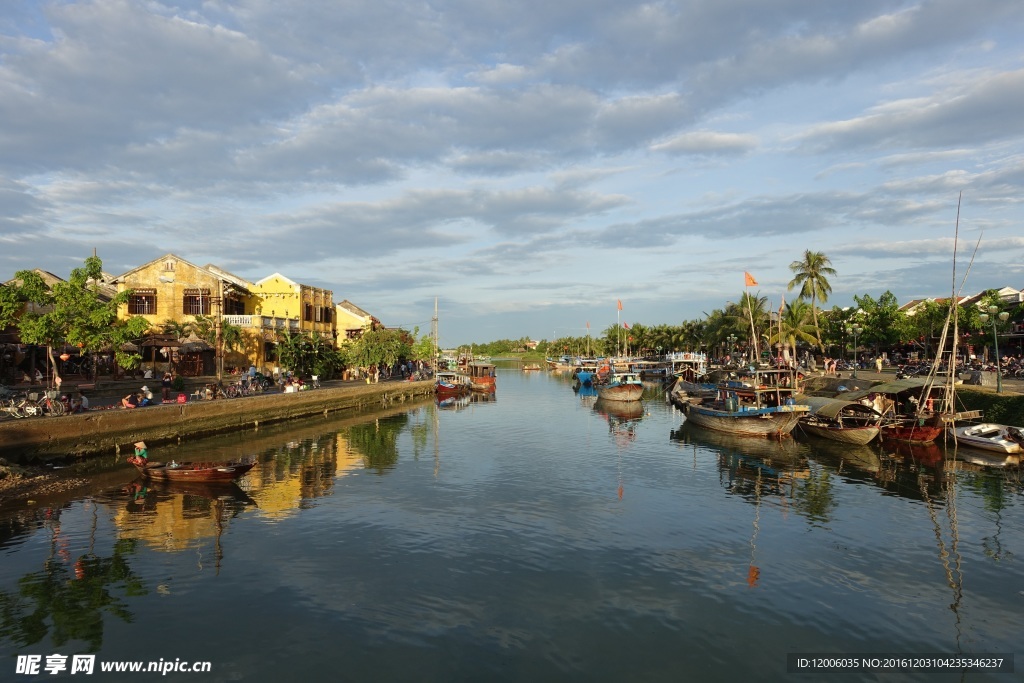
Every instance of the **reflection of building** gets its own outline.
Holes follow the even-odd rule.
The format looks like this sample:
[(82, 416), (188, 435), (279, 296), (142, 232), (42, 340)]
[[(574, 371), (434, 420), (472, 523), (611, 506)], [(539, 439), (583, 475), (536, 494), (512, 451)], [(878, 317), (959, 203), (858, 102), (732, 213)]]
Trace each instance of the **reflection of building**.
[(115, 517), (115, 522), (120, 538), (140, 540), (156, 550), (175, 552), (194, 546), (196, 540), (216, 538), (223, 527), (223, 521), (218, 519), (218, 513), (214, 500), (179, 493), (161, 494), (152, 491), (148, 494), (155, 497), (155, 507), (151, 508), (147, 501), (147, 511), (143, 514), (123, 509), (118, 511)]
[(302, 508), (307, 501), (332, 495), (335, 476), (343, 476), (351, 470), (363, 468), (363, 460), (359, 455), (351, 453), (344, 438), (340, 434), (289, 443), (275, 453), (273, 458), (263, 461), (246, 475), (252, 486), (251, 495), (258, 505), (260, 515), (271, 520), (281, 520), (289, 517)]

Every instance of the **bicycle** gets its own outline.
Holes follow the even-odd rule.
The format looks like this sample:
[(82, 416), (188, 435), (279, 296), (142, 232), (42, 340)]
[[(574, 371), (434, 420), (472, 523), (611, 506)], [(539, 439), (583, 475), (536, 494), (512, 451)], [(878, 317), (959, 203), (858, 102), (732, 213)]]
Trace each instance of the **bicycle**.
[(261, 382), (254, 380), (241, 380), (238, 382), (227, 386), (224, 390), (225, 394), (230, 398), (235, 398), (244, 396), (255, 395), (263, 392), (264, 388)]

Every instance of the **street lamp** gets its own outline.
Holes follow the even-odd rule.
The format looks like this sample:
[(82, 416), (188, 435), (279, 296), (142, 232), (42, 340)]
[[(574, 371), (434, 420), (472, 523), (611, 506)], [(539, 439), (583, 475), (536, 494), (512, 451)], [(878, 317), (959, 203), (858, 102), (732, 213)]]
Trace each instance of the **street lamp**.
[(998, 336), (996, 326), (996, 320), (997, 316), (1001, 322), (1005, 322), (1009, 318), (1009, 313), (1005, 311), (999, 313), (999, 307), (991, 304), (988, 308), (988, 313), (984, 313), (980, 314), (979, 319), (984, 325), (991, 317), (992, 321), (994, 340), (994, 350), (996, 362), (997, 384), (997, 394), (1002, 392), (1000, 359), (998, 347)]
[(736, 342), (738, 338), (735, 334), (731, 334), (726, 338), (730, 343), (730, 360), (735, 360), (733, 359), (734, 351), (734, 347)]
[(851, 377), (853, 378), (857, 378), (858, 361), (857, 356), (857, 338), (859, 334), (863, 332), (863, 328), (857, 325), (846, 328), (847, 334), (852, 334), (854, 338), (853, 349), (852, 353), (853, 359), (853, 371)]

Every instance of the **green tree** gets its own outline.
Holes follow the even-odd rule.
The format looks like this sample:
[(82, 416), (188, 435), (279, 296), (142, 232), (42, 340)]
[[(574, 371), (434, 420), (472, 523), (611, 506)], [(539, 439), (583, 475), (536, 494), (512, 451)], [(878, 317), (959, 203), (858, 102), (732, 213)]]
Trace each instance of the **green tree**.
[(129, 368), (137, 367), (142, 358), (138, 353), (123, 350), (123, 346), (144, 336), (150, 326), (144, 318), (134, 317), (118, 321), (117, 308), (127, 302), (132, 292), (127, 289), (106, 302), (100, 295), (99, 284), (102, 278), (102, 262), (97, 256), (86, 258), (84, 267), (74, 269), (67, 281), (55, 283), (50, 290), (35, 271), (19, 271), (15, 277), (18, 282), (19, 297), (36, 304), (42, 312), (27, 311), (20, 316), (18, 327), (23, 343), (47, 346), (52, 366), (58, 368), (53, 351), (53, 346), (67, 343), (79, 346), (83, 352), (96, 352), (109, 348), (113, 349), (118, 366)]
[(366, 331), (361, 337), (350, 344), (346, 349), (346, 357), (351, 364), (361, 367), (368, 367), (382, 363), (387, 366), (392, 366), (401, 359), (411, 358), (413, 354), (413, 338), (407, 331), (398, 329), (379, 329)]
[(788, 290), (792, 291), (795, 287), (800, 287), (799, 297), (810, 300), (813, 322), (816, 332), (818, 346), (824, 350), (818, 320), (816, 302), (826, 303), (832, 290), (827, 277), (836, 275), (835, 269), (831, 267), (830, 259), (823, 253), (806, 250), (802, 260), (792, 262), (789, 267), (795, 276), (788, 285)]
[(856, 321), (862, 325), (865, 330), (857, 341), (873, 344), (877, 347), (889, 347), (901, 341), (912, 338), (912, 329), (904, 312), (900, 311), (897, 298), (888, 289), (877, 300), (867, 294), (853, 297), (859, 309)]
[(814, 344), (816, 340), (815, 333), (817, 329), (813, 323), (810, 307), (808, 303), (798, 298), (791, 302), (787, 302), (777, 326), (769, 337), (769, 343), (780, 345), (784, 351), (791, 350), (794, 357), (798, 342)]

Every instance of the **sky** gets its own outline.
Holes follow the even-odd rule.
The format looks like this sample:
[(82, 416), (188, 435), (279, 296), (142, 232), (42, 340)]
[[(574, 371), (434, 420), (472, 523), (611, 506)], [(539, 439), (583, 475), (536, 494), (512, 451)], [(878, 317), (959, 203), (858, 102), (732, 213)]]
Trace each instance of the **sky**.
[(624, 0), (306, 0), (4, 0), (0, 5), (0, 280), (34, 267), (65, 277), (95, 251), (115, 276), (170, 252), (199, 265), (211, 263), (254, 282), (277, 271), (301, 283), (328, 288), (390, 325), (429, 332), (436, 297), (442, 346), (510, 339), (595, 335), (615, 324), (681, 324), (741, 298), (747, 271), (773, 309), (793, 296), (790, 265), (807, 250), (824, 252), (836, 270), (827, 307), (852, 305), (854, 295), (892, 293), (901, 301), (1024, 284), (1024, 3), (1019, 0), (686, 0), (647, 3)]

